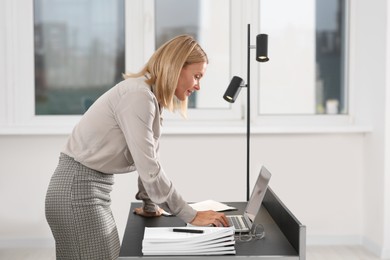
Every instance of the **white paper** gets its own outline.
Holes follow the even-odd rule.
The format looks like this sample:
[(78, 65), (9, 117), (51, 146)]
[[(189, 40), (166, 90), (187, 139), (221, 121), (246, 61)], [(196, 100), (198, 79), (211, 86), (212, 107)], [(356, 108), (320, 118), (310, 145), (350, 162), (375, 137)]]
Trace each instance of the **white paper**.
[(236, 210), (236, 208), (230, 206), (223, 203), (212, 200), (207, 200), (199, 202), (190, 204), (189, 204), (191, 207), (198, 211), (205, 211), (209, 210), (218, 211), (220, 212), (221, 211)]

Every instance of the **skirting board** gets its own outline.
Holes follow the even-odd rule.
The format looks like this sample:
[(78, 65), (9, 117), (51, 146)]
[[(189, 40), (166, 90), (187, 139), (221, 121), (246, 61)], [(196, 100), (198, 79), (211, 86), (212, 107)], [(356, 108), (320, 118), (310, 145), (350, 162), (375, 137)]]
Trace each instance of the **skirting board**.
[(11, 248), (54, 248), (55, 246), (55, 242), (53, 238), (19, 238), (21, 239), (16, 238), (8, 239), (4, 238), (0, 238), (0, 249)]
[(307, 235), (307, 246), (314, 245), (321, 245), (325, 246), (332, 245), (360, 245), (362, 246), (377, 256), (382, 257), (380, 258), (386, 259), (390, 258), (390, 245), (385, 245), (382, 247), (376, 243), (375, 243), (368, 239), (360, 236), (313, 236)]
[[(387, 245), (383, 248), (377, 244), (368, 239), (357, 236), (307, 236), (307, 246), (314, 245), (321, 245), (325, 246), (330, 245), (361, 245), (376, 255), (386, 259), (390, 257), (390, 245)], [(55, 242), (53, 238), (37, 238), (35, 239), (29, 238), (18, 239), (14, 238), (12, 239), (0, 238), (0, 249), (3, 248), (55, 248)]]
[(362, 245), (367, 249), (383, 259), (390, 259), (390, 245), (385, 245), (382, 247), (368, 239), (364, 238), (363, 241)]

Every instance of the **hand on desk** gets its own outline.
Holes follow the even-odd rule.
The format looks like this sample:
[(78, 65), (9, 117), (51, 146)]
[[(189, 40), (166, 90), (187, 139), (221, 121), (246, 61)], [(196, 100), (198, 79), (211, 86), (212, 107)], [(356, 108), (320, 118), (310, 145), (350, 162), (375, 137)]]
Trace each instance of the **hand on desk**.
[(191, 223), (189, 224), (197, 226), (203, 226), (212, 225), (218, 227), (222, 227), (222, 226), (226, 227), (229, 226), (229, 223), (225, 215), (225, 214), (209, 210), (210, 211), (198, 211), (195, 217)]
[(158, 208), (158, 211), (154, 212), (150, 212), (144, 211), (145, 210), (141, 207), (139, 208), (135, 208), (133, 212), (134, 213), (141, 216), (146, 217), (158, 217), (162, 215), (163, 211), (161, 208)]

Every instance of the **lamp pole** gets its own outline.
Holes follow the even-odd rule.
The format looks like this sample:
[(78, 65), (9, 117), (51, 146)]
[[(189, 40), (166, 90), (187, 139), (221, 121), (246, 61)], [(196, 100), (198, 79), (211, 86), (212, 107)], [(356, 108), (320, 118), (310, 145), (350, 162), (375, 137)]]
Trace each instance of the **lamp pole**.
[(246, 186), (246, 200), (249, 201), (250, 193), (250, 119), (251, 121), (250, 112), (250, 49), (256, 49), (256, 60), (259, 62), (265, 62), (269, 60), (268, 55), (268, 35), (262, 34), (257, 35), (256, 40), (256, 45), (250, 45), (250, 24), (248, 24), (247, 29), (247, 80), (245, 85), (244, 80), (237, 76), (233, 77), (228, 87), (223, 96), (223, 97), (227, 102), (234, 103), (242, 87), (247, 87), (247, 111), (246, 115), (247, 127), (247, 149), (246, 153), (247, 157), (247, 163)]
[(246, 133), (247, 139), (247, 152), (246, 150), (247, 156), (247, 174), (246, 179), (247, 177), (246, 184), (246, 200), (249, 201), (250, 192), (250, 51), (251, 47), (250, 42), (250, 24), (248, 24), (247, 27), (247, 45), (248, 43), (247, 50), (247, 135)]

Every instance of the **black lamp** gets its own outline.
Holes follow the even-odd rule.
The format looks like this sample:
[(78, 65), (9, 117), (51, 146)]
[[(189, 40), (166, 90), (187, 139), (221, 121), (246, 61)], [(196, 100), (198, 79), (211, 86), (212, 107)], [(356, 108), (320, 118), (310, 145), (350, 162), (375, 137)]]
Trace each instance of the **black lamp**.
[(223, 97), (227, 102), (234, 103), (242, 87), (245, 87), (245, 83), (243, 79), (237, 76), (234, 76), (231, 81)]
[(262, 34), (257, 35), (256, 40), (256, 45), (250, 45), (250, 24), (248, 24), (247, 33), (248, 38), (247, 53), (247, 82), (246, 86), (243, 79), (237, 76), (233, 77), (223, 97), (227, 102), (234, 103), (242, 87), (247, 87), (247, 185), (246, 198), (249, 202), (250, 190), (250, 181), (249, 183), (250, 175), (250, 50), (256, 48), (256, 60), (259, 62), (266, 62), (269, 60), (268, 55), (268, 35)]

